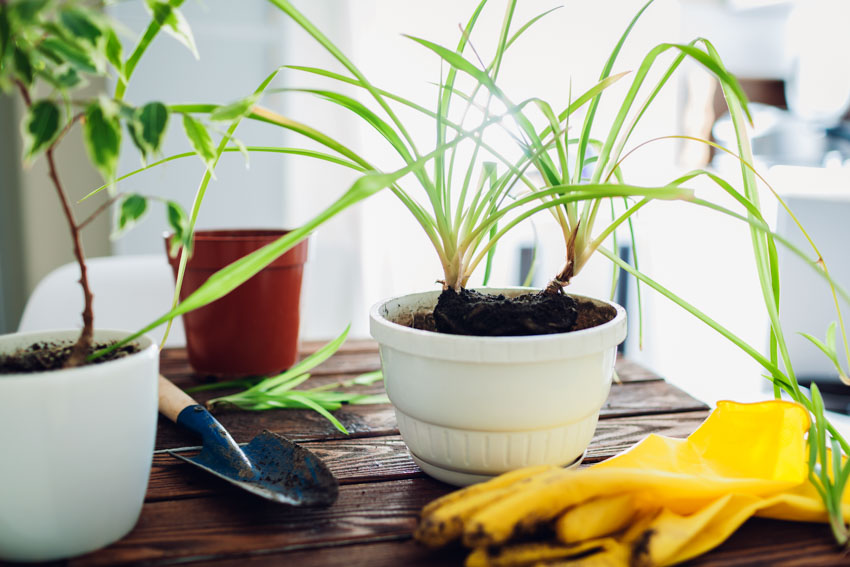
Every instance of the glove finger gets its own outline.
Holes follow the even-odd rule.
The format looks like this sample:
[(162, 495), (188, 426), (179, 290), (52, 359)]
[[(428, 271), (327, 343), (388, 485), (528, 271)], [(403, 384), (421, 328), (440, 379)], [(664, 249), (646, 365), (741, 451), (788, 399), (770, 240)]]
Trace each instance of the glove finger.
[(636, 510), (632, 494), (622, 494), (611, 496), (603, 496), (578, 505), (568, 510), (556, 521), (555, 529), (558, 540), (565, 544), (570, 544), (595, 539), (621, 531), (633, 520)]

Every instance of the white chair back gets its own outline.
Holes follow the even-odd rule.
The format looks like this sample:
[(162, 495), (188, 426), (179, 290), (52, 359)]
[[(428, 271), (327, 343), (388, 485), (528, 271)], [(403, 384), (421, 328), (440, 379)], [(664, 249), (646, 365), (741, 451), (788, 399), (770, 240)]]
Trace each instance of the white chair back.
[[(94, 296), (93, 304), (96, 328), (134, 331), (141, 328), (169, 310), (172, 303), (174, 287), (174, 279), (165, 255), (134, 255), (93, 258), (87, 260), (90, 285)], [(19, 332), (28, 331), (81, 328), (81, 312), (83, 308), (83, 297), (78, 283), (80, 272), (77, 263), (69, 263), (54, 270), (40, 281), (28, 300), (19, 325)], [(178, 317), (175, 321), (165, 346), (174, 347), (185, 347), (185, 336), (182, 320)], [(166, 325), (162, 325), (147, 334), (156, 342), (161, 342)]]

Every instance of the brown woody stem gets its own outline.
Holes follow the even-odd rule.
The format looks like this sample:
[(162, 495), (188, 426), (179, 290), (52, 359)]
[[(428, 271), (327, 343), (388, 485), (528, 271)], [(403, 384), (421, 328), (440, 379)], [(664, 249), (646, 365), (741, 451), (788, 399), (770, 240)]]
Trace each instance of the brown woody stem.
[(49, 174), (59, 197), (71, 234), (73, 244), (74, 254), (80, 269), (80, 278), (79, 282), (82, 288), (84, 299), (84, 308), (82, 313), (83, 327), (79, 338), (73, 347), (70, 355), (65, 363), (65, 367), (72, 367), (84, 364), (92, 346), (93, 338), (93, 296), (90, 289), (87, 273), (87, 267), (80, 234), (80, 228), (76, 223), (66, 194), (59, 179), (53, 153), (55, 147), (51, 146), (46, 152), (46, 156), (49, 168)]
[[(59, 140), (63, 136), (59, 136), (46, 151), (46, 156), (49, 172), (49, 176), (57, 192), (72, 238), (74, 254), (80, 268), (80, 278), (79, 282), (82, 288), (84, 297), (84, 308), (82, 313), (83, 327), (80, 336), (72, 348), (71, 353), (65, 363), (64, 367), (72, 367), (84, 364), (87, 356), (91, 350), (93, 339), (93, 296), (91, 292), (88, 279), (86, 262), (80, 235), (81, 226), (76, 223), (70, 203), (59, 178), (54, 156), (54, 149)], [(32, 103), (30, 95), (25, 85), (17, 80), (17, 85), (27, 106), (30, 107)], [(76, 121), (76, 116), (72, 121)]]
[(125, 194), (119, 193), (112, 197), (108, 200), (102, 204), (94, 211), (84, 220), (77, 225), (77, 229), (81, 231), (98, 216), (101, 214), (113, 204), (121, 197)]

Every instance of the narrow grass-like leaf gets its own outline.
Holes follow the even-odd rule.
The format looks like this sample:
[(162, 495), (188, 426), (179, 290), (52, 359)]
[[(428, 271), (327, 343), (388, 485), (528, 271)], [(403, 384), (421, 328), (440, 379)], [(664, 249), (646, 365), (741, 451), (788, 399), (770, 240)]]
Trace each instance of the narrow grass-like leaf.
[[(139, 42), (123, 66), (124, 74), (119, 77), (114, 94), (115, 100), (122, 100), (126, 91), (128, 82), (142, 56), (146, 51), (150, 44), (159, 33), (165, 21), (156, 17), (156, 13), (154, 13), (150, 22)], [(167, 4), (174, 10), (183, 4), (184, 0), (168, 0)]]
[[(600, 101), (601, 93), (597, 93), (593, 98), (587, 112), (579, 139), (576, 171), (575, 169), (573, 182), (577, 183), (581, 181), (581, 174), (591, 133), (591, 127), (594, 121), (596, 111)], [(654, 0), (650, 0), (645, 3), (628, 24), (608, 58), (604, 66), (600, 76), (600, 81), (607, 79), (611, 73), (614, 64), (627, 38), (639, 19)]]
[(216, 108), (209, 116), (210, 120), (215, 121), (229, 121), (246, 116), (259, 99), (259, 94), (252, 94), (252, 95), (223, 106)]

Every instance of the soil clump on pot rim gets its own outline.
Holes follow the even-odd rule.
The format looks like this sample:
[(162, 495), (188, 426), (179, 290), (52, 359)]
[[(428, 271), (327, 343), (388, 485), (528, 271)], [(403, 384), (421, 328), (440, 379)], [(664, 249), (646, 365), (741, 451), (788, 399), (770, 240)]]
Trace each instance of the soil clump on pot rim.
[(457, 293), (449, 289), (442, 292), (433, 313), (422, 313), (414, 314), (411, 321), (399, 322), (417, 329), (473, 336), (523, 336), (561, 333), (585, 329), (605, 323), (616, 317), (616, 312), (612, 307), (565, 294), (533, 293), (510, 298), (501, 295), (490, 295), (464, 289)]
[[(33, 373), (62, 369), (72, 350), (74, 342), (39, 342), (7, 354), (0, 353), (0, 375), (6, 374)], [(86, 364), (97, 364), (121, 358), (139, 352), (139, 347), (135, 344), (130, 344), (121, 347)], [(92, 346), (89, 355), (107, 347), (114, 343), (100, 343)]]

